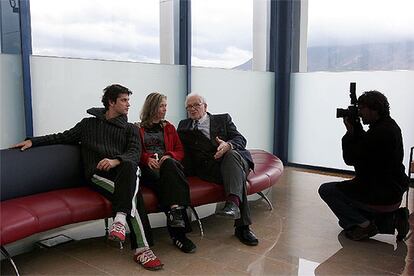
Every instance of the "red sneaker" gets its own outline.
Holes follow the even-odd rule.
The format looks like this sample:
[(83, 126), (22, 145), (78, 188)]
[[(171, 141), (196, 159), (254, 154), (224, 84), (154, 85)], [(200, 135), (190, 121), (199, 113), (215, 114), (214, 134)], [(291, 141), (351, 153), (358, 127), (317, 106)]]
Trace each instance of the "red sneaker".
[(158, 259), (150, 248), (148, 248), (143, 251), (139, 253), (134, 255), (134, 261), (142, 265), (145, 269), (152, 270), (157, 270), (162, 269), (163, 265), (159, 259), (159, 257)]
[(108, 239), (115, 241), (124, 242), (125, 240), (125, 231), (126, 231), (125, 227), (126, 226), (119, 222), (114, 222), (111, 226), (111, 228)]

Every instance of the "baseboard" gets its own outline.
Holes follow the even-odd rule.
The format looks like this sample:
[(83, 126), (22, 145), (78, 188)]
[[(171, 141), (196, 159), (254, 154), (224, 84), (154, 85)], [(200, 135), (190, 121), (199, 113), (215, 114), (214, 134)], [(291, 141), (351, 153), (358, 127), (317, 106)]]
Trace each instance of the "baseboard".
[(288, 166), (304, 169), (319, 171), (328, 173), (343, 174), (351, 176), (355, 176), (355, 172), (350, 170), (346, 170), (331, 168), (324, 167), (318, 166), (307, 165), (295, 163), (288, 162), (287, 165)]

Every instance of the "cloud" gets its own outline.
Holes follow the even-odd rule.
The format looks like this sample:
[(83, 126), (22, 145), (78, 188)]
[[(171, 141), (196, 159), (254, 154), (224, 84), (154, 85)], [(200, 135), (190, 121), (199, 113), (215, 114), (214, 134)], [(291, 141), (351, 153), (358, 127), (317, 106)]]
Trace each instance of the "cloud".
[(132, 0), (126, 1), (92, 0), (85, 1), (75, 0), (60, 0), (58, 5), (53, 0), (31, 0), (33, 53), (39, 55), (45, 55), (88, 58), (159, 62), (159, 2), (151, 0), (143, 1), (136, 1)]
[(414, 18), (411, 13), (414, 9), (414, 1), (410, 0), (396, 0), (392, 1), (386, 0), (332, 0), (328, 1), (322, 0), (311, 0), (309, 2), (308, 21), (308, 45), (312, 46), (345, 44), (346, 45), (370, 43), (383, 42), (391, 42), (405, 40), (413, 40), (414, 36)]
[[(160, 4), (159, 0), (125, 0), (121, 1), (105, 0), (31, 0), (33, 54), (108, 59), (160, 62), (159, 28)], [(414, 38), (414, 18), (411, 14), (414, 7), (414, 0), (313, 0), (309, 2), (308, 46), (331, 45), (346, 45), (381, 42), (402, 41)], [(252, 58), (253, 0), (192, 0), (192, 43), (193, 65), (232, 68)]]
[[(72, 57), (159, 62), (160, 49), (159, 40), (159, 12), (160, 5), (158, 0), (126, 0), (122, 1), (104, 0), (59, 0), (59, 4), (54, 0), (31, 0), (33, 53), (39, 55), (46, 55)], [(193, 64), (197, 65), (229, 68), (239, 65), (252, 57), (252, 34), (253, 0), (193, 0), (192, 4), (193, 26)]]
[(192, 53), (193, 56), (192, 61), (193, 66), (202, 66), (226, 68), (232, 68), (241, 64), (252, 58), (252, 48), (253, 43), (252, 39), (253, 21), (253, 0), (211, 0), (207, 1), (201, 0), (192, 0), (192, 33), (193, 31), (192, 42), (193, 46)]
[(208, 50), (199, 49), (199, 54), (193, 56), (192, 61), (192, 65), (196, 66), (209, 67), (229, 68), (233, 68), (239, 65), (244, 63), (252, 58), (252, 52), (241, 49), (232, 46), (228, 46), (223, 52), (215, 53)]

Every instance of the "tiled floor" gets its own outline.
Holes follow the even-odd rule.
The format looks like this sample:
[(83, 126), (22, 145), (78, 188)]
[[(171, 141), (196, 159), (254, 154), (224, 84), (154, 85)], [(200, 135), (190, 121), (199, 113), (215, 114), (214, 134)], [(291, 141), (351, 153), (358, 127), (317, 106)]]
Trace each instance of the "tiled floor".
[[(131, 254), (127, 248), (121, 250), (106, 242), (103, 237), (85, 239), (47, 249), (37, 248), (29, 253), (22, 254), (14, 258), (22, 275), (144, 275), (148, 274), (171, 275), (414, 275), (414, 234), (406, 242), (396, 243), (393, 235), (378, 235), (368, 241), (356, 242), (345, 239), (334, 216), (324, 203), (318, 198), (317, 189), (322, 182), (341, 180), (340, 177), (318, 174), (287, 167), (281, 180), (270, 193), (270, 197), (275, 207), (274, 211), (269, 211), (262, 200), (250, 202), (254, 223), (252, 227), (261, 241), (257, 247), (249, 247), (242, 244), (233, 236), (232, 222), (211, 216), (203, 219), (205, 236), (201, 238), (195, 223), (190, 238), (199, 246), (195, 254), (184, 254), (177, 250), (170, 242), (165, 228), (154, 229), (155, 245), (153, 249), (165, 264), (164, 269), (157, 272), (146, 271), (132, 261)], [(14, 274), (9, 262), (2, 260), (1, 265), (1, 275)], [(414, 209), (414, 192), (411, 188), (410, 201), (410, 210)], [(414, 214), (410, 214), (411, 228), (414, 229)]]

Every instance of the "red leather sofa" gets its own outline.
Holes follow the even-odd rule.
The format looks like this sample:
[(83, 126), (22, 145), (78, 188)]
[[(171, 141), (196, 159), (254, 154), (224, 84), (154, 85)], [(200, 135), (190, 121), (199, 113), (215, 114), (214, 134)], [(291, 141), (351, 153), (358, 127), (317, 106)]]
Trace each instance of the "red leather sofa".
[[(65, 225), (84, 221), (107, 218), (111, 216), (111, 203), (98, 193), (88, 187), (84, 178), (79, 147), (70, 145), (54, 145), (34, 148), (21, 152), (16, 149), (0, 150), (1, 169), (0, 238), (1, 252), (14, 264), (4, 246), (15, 241), (22, 239), (31, 235)], [(247, 187), (249, 195), (257, 193), (263, 197), (272, 209), (271, 203), (261, 191), (275, 184), (283, 172), (283, 164), (277, 157), (262, 150), (250, 150), (255, 164), (255, 171), (249, 174)], [(196, 177), (189, 177), (192, 209), (201, 227), (200, 221), (194, 207), (225, 200), (222, 186), (204, 181)], [(145, 208), (148, 213), (158, 212), (158, 202), (154, 193), (149, 189), (141, 186), (140, 190), (144, 200)]]

